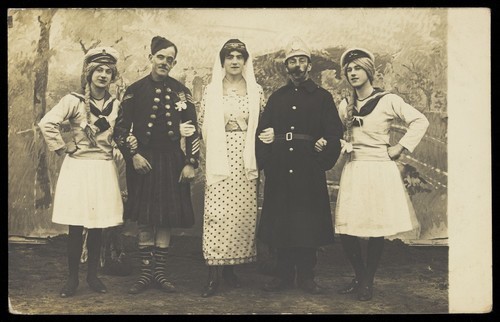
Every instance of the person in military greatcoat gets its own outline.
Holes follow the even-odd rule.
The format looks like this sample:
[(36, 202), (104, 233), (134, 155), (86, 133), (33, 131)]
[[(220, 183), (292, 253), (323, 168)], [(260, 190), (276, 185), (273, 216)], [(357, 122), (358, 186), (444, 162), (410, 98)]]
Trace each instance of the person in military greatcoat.
[[(155, 36), (151, 42), (151, 53), (149, 57), (152, 66), (150, 74), (127, 87), (118, 115), (114, 134), (117, 144), (125, 158), (128, 196), (124, 212), (124, 219), (138, 222), (138, 242), (141, 259), (141, 274), (128, 292), (134, 294), (142, 292), (155, 283), (165, 292), (175, 292), (175, 287), (167, 278), (166, 272), (167, 256), (172, 228), (190, 228), (194, 223), (194, 215), (191, 200), (189, 181), (193, 179), (198, 166), (199, 146), (199, 135), (195, 129), (197, 120), (195, 108), (189, 89), (168, 74), (176, 64), (177, 46), (163, 37)], [(189, 124), (193, 130), (185, 140), (185, 151), (181, 149), (182, 124)], [(130, 149), (128, 142), (133, 137), (137, 138), (138, 145), (137, 149)]]
[[(313, 281), (317, 247), (334, 242), (330, 204), (325, 172), (333, 167), (340, 153), (340, 140), (343, 134), (342, 124), (331, 94), (308, 77), (312, 67), (310, 50), (300, 38), (293, 38), (285, 50), (285, 65), (289, 80), (287, 84), (279, 89), (270, 96), (259, 123), (256, 141), (256, 152), (259, 169), (263, 169), (265, 176), (264, 198), (262, 211), (258, 229), (258, 237), (265, 243), (276, 250), (277, 268), (277, 276), (263, 287), (265, 291), (281, 291), (294, 285), (295, 280), (300, 288), (307, 292), (314, 294), (322, 293), (322, 288)], [(327, 142), (325, 148), (320, 152), (314, 151), (314, 144), (321, 137)]]

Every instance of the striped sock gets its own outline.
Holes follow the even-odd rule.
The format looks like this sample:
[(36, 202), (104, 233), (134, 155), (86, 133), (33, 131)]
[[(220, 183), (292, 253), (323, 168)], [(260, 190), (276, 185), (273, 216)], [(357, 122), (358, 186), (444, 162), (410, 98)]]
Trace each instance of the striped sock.
[(155, 280), (159, 283), (162, 289), (169, 290), (174, 290), (174, 286), (167, 280), (166, 267), (168, 251), (168, 248), (164, 248), (156, 247), (154, 257), (155, 255), (155, 265), (154, 276)]
[(151, 247), (145, 247), (147, 248), (140, 249), (139, 254), (140, 252), (141, 264), (141, 272), (139, 277), (135, 284), (138, 284), (149, 285), (151, 282), (153, 278), (153, 252), (152, 254), (153, 248)]

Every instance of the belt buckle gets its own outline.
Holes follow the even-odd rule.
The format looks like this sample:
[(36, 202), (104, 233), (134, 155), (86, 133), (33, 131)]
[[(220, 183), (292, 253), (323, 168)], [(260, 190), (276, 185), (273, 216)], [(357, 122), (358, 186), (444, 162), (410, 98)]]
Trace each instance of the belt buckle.
[(287, 132), (285, 135), (286, 142), (287, 141), (291, 141), (293, 138), (293, 133), (291, 132)]

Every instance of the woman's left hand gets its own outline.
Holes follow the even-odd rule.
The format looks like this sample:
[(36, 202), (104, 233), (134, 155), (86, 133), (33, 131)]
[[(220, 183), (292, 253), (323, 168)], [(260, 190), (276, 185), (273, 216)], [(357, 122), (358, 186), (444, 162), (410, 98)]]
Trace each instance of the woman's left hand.
[(179, 127), (180, 132), (181, 136), (185, 137), (189, 137), (194, 134), (196, 129), (194, 125), (193, 125), (191, 120), (187, 120), (189, 121), (180, 124)]
[(188, 182), (192, 180), (195, 176), (195, 170), (193, 166), (189, 164), (188, 164), (186, 165), (185, 165), (181, 172), (179, 179), (179, 182)]
[(327, 142), (323, 137), (319, 139), (318, 140), (315, 144), (314, 148), (316, 152), (322, 152), (324, 148), (327, 144)]
[(389, 156), (391, 160), (397, 160), (400, 156), (402, 152), (403, 152), (405, 148), (400, 144), (398, 143), (397, 145), (391, 146), (387, 149), (388, 153)]
[(137, 150), (138, 146), (138, 142), (136, 137), (132, 135), (129, 135), (126, 140), (127, 142), (127, 144), (130, 150)]

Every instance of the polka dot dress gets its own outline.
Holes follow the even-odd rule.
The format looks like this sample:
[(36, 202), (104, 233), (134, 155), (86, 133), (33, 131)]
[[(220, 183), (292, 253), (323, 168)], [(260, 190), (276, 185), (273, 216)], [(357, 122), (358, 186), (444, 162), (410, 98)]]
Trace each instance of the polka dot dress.
[[(257, 217), (257, 180), (248, 181), (244, 173), (243, 154), (246, 137), (246, 131), (226, 131), (226, 145), (231, 174), (229, 178), (206, 187), (205, 194), (205, 205), (203, 231), (203, 254), (208, 265), (231, 265), (252, 262), (256, 261), (256, 242), (255, 238)], [(248, 122), (248, 96), (231, 96), (223, 96), (223, 108), (230, 123), (237, 117), (242, 117)]]

